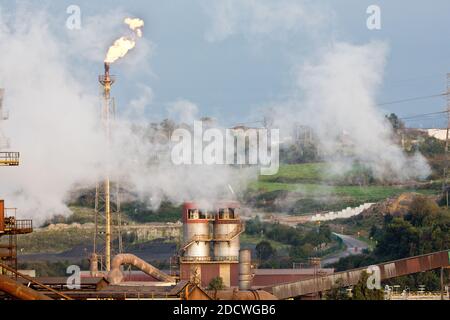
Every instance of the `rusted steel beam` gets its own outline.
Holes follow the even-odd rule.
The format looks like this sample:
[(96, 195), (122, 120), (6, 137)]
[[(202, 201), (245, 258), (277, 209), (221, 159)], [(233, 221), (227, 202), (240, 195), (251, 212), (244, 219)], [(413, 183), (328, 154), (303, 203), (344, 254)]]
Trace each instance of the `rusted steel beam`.
[(37, 291), (27, 287), (23, 285), (4, 275), (0, 275), (0, 291), (2, 291), (17, 299), (24, 300), (52, 300), (51, 298)]
[[(318, 292), (323, 292), (332, 289), (338, 279), (342, 279), (342, 287), (356, 285), (362, 274), (368, 268), (358, 268), (321, 277), (276, 285), (264, 288), (263, 290), (268, 291), (280, 299), (286, 299), (310, 294)], [(381, 280), (384, 280), (397, 277), (436, 269), (450, 266), (450, 251), (446, 250), (429, 254), (382, 263), (377, 265), (380, 269), (381, 276)]]
[(0, 264), (0, 268), (2, 268), (9, 271), (18, 276), (38, 286), (54, 293), (60, 298), (66, 299), (67, 300), (71, 300), (71, 298), (55, 290), (50, 287), (43, 284), (37, 281), (33, 278), (21, 273), (14, 269), (8, 266), (1, 263)]

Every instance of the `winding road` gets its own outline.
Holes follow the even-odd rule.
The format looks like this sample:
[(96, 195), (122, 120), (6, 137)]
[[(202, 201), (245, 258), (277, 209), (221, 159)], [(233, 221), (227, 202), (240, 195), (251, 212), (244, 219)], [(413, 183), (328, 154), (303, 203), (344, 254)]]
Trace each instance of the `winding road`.
[(323, 266), (337, 262), (340, 259), (352, 255), (356, 255), (361, 254), (363, 250), (368, 248), (368, 245), (364, 242), (350, 236), (336, 233), (332, 233), (336, 236), (342, 239), (345, 246), (346, 246), (346, 250), (335, 254), (330, 255), (321, 261)]

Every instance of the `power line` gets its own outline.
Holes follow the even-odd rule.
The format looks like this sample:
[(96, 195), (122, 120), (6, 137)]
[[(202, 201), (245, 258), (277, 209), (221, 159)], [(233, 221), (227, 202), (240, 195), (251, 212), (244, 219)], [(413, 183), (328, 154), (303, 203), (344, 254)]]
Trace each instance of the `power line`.
[(423, 114), (419, 114), (411, 116), (399, 118), (401, 120), (407, 120), (419, 118), (429, 116), (440, 115), (444, 114), (448, 114), (450, 111), (450, 110), (446, 110), (444, 111), (436, 112)]
[(379, 106), (383, 106), (397, 104), (414, 101), (422, 100), (439, 97), (448, 95), (446, 94), (448, 93), (439, 93), (441, 94), (436, 94), (432, 95), (409, 98), (392, 101), (379, 104), (377, 105)]

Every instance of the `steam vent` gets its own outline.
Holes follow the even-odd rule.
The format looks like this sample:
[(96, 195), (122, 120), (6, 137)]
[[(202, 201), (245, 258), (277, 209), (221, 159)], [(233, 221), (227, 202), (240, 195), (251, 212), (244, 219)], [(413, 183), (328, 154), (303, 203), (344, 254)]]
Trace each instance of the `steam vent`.
[(182, 219), (184, 227), (183, 232), (183, 242), (180, 254), (180, 280), (188, 280), (198, 283), (202, 286), (207, 286), (211, 280), (217, 277), (222, 277), (225, 287), (238, 286), (239, 278), (239, 265), (240, 235), (244, 230), (244, 225), (239, 216), (239, 203), (235, 202), (221, 202), (216, 204), (212, 210), (202, 209), (196, 202), (188, 202), (184, 204)]

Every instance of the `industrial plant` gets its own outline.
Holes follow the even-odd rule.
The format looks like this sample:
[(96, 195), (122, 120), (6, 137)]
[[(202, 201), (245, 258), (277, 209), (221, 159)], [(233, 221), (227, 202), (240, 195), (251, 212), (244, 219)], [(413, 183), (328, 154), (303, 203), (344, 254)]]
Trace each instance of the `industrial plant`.
[[(275, 79), (301, 70), (294, 78), (261, 90), (258, 80), (242, 90), (240, 82), (233, 87), (244, 65), (268, 64), (260, 53), (298, 38), (266, 39), (267, 34), (296, 33), (316, 23), (293, 27), (308, 16), (299, 4), (288, 1), (295, 9), (287, 9), (277, 2), (249, 2), (242, 17), (231, 9), (239, 4), (230, 1), (225, 8), (212, 6), (211, 23), (199, 49), (170, 47), (172, 53), (189, 56), (192, 64), (182, 70), (165, 62), (169, 79), (159, 79), (146, 63), (157, 46), (144, 38), (144, 20), (113, 11), (106, 19), (95, 16), (83, 26), (68, 28), (76, 62), (85, 58), (90, 70), (73, 70), (79, 66), (58, 58), (67, 48), (40, 28), (17, 28), (17, 34), (4, 28), (0, 18), (0, 34), (12, 32), (10, 60), (28, 48), (19, 46), (20, 40), (28, 44), (43, 31), (49, 44), (35, 44), (47, 59), (38, 65), (41, 55), (21, 60), (15, 68), (27, 75), (34, 72), (29, 66), (44, 70), (29, 82), (38, 83), (28, 98), (28, 77), (15, 81), (15, 70), (0, 62), (0, 72), (8, 73), (0, 91), (0, 300), (177, 300), (243, 301), (300, 300), (450, 300), (450, 220), (448, 175), (450, 160), (450, 74), (437, 78), (446, 81), (446, 91), (427, 96), (375, 103), (389, 46), (373, 41), (363, 46), (334, 41), (331, 50), (295, 64), (288, 71), (254, 70), (253, 78)], [(183, 83), (183, 90), (169, 77), (192, 77), (201, 72), (201, 94), (216, 109), (215, 99), (226, 96), (226, 103), (232, 105), (239, 95), (263, 94), (264, 110), (251, 110), (248, 120), (239, 113), (254, 101), (228, 109), (223, 123), (186, 98), (167, 103), (164, 91), (197, 91), (196, 84)], [(378, 107), (436, 98), (446, 98), (446, 110), (410, 116), (382, 115)], [(206, 45), (213, 46), (235, 37), (256, 46), (244, 60), (226, 44), (212, 50), (228, 56), (235, 69), (215, 60), (214, 69), (200, 53)], [(158, 95), (145, 83), (144, 72), (169, 86)], [(113, 29), (115, 40), (99, 59), (97, 51), (111, 35)], [(217, 90), (209, 79), (216, 75), (231, 86)], [(177, 165), (173, 160), (175, 143), (183, 144), (183, 152), (175, 155), (187, 161)], [(226, 152), (217, 142), (231, 138), (232, 152)], [(177, 130), (195, 138), (186, 142), (174, 134)], [(208, 151), (221, 161), (207, 165)], [(274, 165), (263, 158), (277, 160), (269, 175), (262, 167)], [(200, 148), (196, 139), (196, 125), (201, 126)], [(40, 105), (51, 105), (41, 119)], [(415, 125), (417, 119), (439, 123)], [(208, 70), (197, 70), (199, 62), (207, 64)], [(157, 119), (158, 107), (164, 108), (164, 115)], [(42, 140), (31, 136), (45, 130)], [(185, 38), (182, 45), (190, 47), (192, 39)], [(281, 92), (284, 86), (295, 87), (291, 92)], [(123, 36), (116, 37), (118, 28), (123, 27)], [(133, 85), (141, 96), (134, 98)], [(160, 26), (150, 25), (156, 34)], [(24, 126), (16, 128), (23, 118)]]

